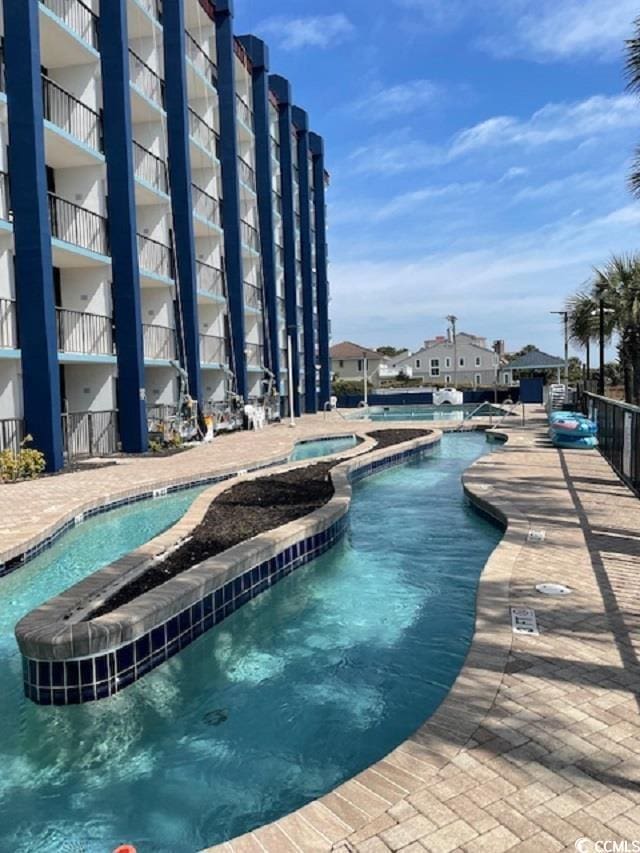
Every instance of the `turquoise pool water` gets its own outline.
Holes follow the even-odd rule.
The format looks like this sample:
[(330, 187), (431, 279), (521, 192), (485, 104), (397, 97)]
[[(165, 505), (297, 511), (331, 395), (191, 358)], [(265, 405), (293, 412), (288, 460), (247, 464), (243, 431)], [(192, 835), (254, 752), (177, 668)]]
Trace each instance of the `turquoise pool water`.
[(450, 405), (437, 407), (428, 405), (402, 406), (376, 406), (370, 407), (365, 415), (364, 411), (346, 417), (350, 419), (358, 420), (366, 417), (375, 422), (382, 421), (399, 421), (408, 420), (431, 421), (456, 421), (461, 422), (475, 412), (474, 417), (500, 416), (504, 414), (504, 410), (489, 403), (478, 409), (478, 404), (455, 406)]
[(59, 568), (67, 559), (77, 563), (80, 548), (85, 572), (113, 558), (115, 532), (126, 522), (109, 514), (81, 528), (35, 563), (0, 583), (0, 611), (4, 623), (0, 665), (0, 766), (0, 851), (103, 853), (128, 840), (142, 853), (190, 853), (271, 820), (315, 798), (379, 758), (410, 734), (442, 701), (462, 664), (472, 634), (477, 580), (483, 564), (499, 540), (500, 532), (465, 505), (459, 475), (473, 460), (489, 449), (482, 435), (445, 435), (441, 447), (429, 458), (375, 476), (355, 485), (350, 532), (343, 542), (323, 557), (288, 577), (137, 684), (110, 700), (71, 708), (38, 707), (21, 698), (21, 666), (11, 633), (15, 621), (42, 598), (21, 591), (34, 584), (67, 585), (74, 571)]
[(299, 461), (336, 453), (355, 447), (358, 441), (354, 435), (311, 441), (298, 442), (290, 456), (290, 461)]

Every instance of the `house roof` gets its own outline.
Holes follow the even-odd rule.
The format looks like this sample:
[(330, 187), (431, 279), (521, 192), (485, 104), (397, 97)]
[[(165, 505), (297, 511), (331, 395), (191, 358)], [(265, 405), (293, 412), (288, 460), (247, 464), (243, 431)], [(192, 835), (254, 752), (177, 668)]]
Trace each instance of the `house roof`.
[(371, 359), (373, 358), (383, 360), (383, 354), (364, 346), (348, 341), (344, 341), (331, 346), (330, 351), (331, 358), (340, 359), (359, 359), (365, 357)]
[(507, 369), (516, 369), (520, 370), (527, 369), (548, 369), (552, 368), (563, 367), (565, 363), (563, 359), (543, 352), (539, 350), (534, 350), (524, 354), (505, 365)]

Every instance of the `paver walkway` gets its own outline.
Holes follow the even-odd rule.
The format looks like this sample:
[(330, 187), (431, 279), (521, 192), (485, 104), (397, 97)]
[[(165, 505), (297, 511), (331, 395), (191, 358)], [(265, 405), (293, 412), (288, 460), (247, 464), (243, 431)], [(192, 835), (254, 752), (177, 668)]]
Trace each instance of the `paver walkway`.
[[(308, 851), (438, 853), (460, 850), (472, 852), (594, 850), (595, 841), (640, 842), (640, 719), (638, 713), (640, 634), (640, 501), (623, 486), (597, 452), (558, 451), (550, 447), (540, 419), (536, 428), (511, 428), (508, 448), (478, 462), (466, 476), (468, 489), (510, 517), (510, 529), (484, 570), (479, 592), (476, 634), (463, 671), (442, 706), (421, 729), (386, 758), (326, 796), (275, 823), (214, 849), (231, 853)], [(535, 607), (540, 636), (512, 636), (508, 605)], [(563, 582), (574, 591), (567, 598), (551, 598), (535, 593), (535, 584), (546, 581)], [(545, 541), (529, 541), (528, 530), (545, 530)], [(576, 849), (575, 842), (581, 838), (589, 839)]]

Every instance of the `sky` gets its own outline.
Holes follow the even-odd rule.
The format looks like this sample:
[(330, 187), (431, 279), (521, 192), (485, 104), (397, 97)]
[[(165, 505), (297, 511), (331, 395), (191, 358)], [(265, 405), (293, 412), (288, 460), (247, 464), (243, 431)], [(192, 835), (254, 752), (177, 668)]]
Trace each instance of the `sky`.
[(635, 0), (324, 0), (236, 0), (236, 33), (253, 32), (269, 42), (272, 70), (291, 79), (295, 103), (309, 111), (311, 128), (324, 136), (331, 187), (328, 193), (332, 342), (348, 339), (369, 346), (391, 345), (417, 349), (423, 340), (446, 331), (446, 314), (456, 314), (460, 330), (505, 341), (510, 352), (532, 342), (547, 352), (562, 354), (561, 320), (548, 312), (562, 309), (565, 302), (611, 254), (640, 250), (640, 207), (627, 190), (626, 178), (635, 147), (640, 144), (640, 101), (625, 90), (624, 46), (640, 8)]

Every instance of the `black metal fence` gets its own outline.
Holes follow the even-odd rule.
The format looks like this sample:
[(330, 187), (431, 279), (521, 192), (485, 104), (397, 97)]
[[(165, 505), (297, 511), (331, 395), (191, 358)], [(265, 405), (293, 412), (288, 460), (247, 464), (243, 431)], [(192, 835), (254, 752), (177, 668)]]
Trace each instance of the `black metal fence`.
[(103, 151), (102, 124), (100, 114), (92, 109), (51, 79), (43, 75), (42, 80), (44, 118), (97, 151)]
[(640, 407), (634, 406), (590, 393), (585, 391), (582, 395), (582, 409), (585, 414), (597, 423), (599, 447), (601, 452), (621, 479), (640, 496)]
[(24, 420), (16, 418), (0, 419), (0, 451), (9, 450), (16, 454), (19, 452), (21, 443), (24, 438)]
[(49, 192), (49, 209), (52, 233), (53, 237), (103, 255), (109, 255), (107, 224), (105, 217)]
[(167, 167), (165, 161), (143, 146), (135, 140), (133, 142), (134, 154), (135, 176), (156, 189), (166, 194), (168, 193), (168, 178)]
[(98, 355), (114, 355), (113, 332), (113, 320), (107, 316), (73, 310), (56, 308), (59, 352)]
[(174, 278), (174, 262), (173, 251), (171, 247), (154, 240), (142, 234), (137, 234), (140, 269), (149, 273), (167, 278)]
[(81, 0), (43, 0), (44, 5), (48, 8), (72, 30), (94, 48), (98, 50), (98, 19), (94, 12)]
[(70, 413), (62, 415), (62, 421), (64, 449), (68, 461), (81, 457), (104, 456), (117, 452), (119, 439), (118, 432), (118, 417), (116, 411), (102, 411), (98, 412), (88, 412)]

